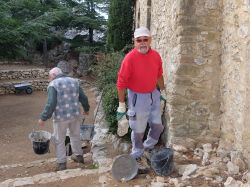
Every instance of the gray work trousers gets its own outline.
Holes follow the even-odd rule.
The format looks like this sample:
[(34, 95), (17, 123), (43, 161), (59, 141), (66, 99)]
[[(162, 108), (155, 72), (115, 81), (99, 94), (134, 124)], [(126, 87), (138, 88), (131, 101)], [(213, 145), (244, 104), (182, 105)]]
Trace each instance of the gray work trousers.
[[(128, 90), (128, 98), (129, 108), (127, 114), (129, 118), (129, 124), (132, 131), (131, 135), (132, 147), (132, 151), (131, 156), (134, 158), (138, 158), (142, 156), (145, 149), (150, 149), (154, 148), (154, 145), (158, 142), (160, 135), (164, 128), (161, 121), (160, 100), (160, 92), (156, 89), (150, 93), (138, 93)], [(147, 135), (147, 139), (143, 142), (144, 134), (148, 123), (150, 128)]]
[(65, 141), (67, 130), (68, 129), (69, 129), (69, 133), (72, 150), (73, 154), (78, 155), (83, 155), (83, 151), (81, 147), (80, 134), (80, 127), (82, 120), (82, 118), (80, 117), (74, 119), (60, 122), (56, 121), (53, 121), (53, 126), (54, 130), (53, 135), (53, 140), (55, 144), (56, 154), (57, 159), (57, 163), (64, 163), (67, 161), (66, 152)]

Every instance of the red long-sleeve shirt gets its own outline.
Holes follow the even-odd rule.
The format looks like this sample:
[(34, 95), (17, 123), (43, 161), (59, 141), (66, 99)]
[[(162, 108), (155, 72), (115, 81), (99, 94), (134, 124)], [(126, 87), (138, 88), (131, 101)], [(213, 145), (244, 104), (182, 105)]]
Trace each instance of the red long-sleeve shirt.
[(125, 57), (121, 65), (121, 67), (118, 73), (117, 88), (120, 89), (125, 89), (127, 88), (135, 92), (142, 93), (147, 93), (151, 92), (156, 88), (157, 80), (161, 77), (163, 72), (162, 67), (162, 61), (160, 56), (159, 53), (152, 49), (149, 50), (147, 54), (143, 54), (137, 51), (139, 50), (135, 49), (134, 49), (128, 53)]

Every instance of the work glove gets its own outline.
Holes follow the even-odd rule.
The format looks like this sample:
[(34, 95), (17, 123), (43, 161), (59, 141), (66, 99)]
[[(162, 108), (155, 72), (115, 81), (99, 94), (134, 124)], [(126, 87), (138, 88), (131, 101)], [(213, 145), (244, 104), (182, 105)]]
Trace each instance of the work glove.
[(117, 109), (116, 118), (118, 122), (120, 120), (124, 117), (122, 116), (126, 116), (126, 106), (124, 102), (119, 102), (119, 107)]
[(117, 114), (116, 116), (118, 123), (117, 134), (120, 136), (125, 136), (123, 135), (127, 134), (129, 126), (128, 120), (126, 118), (126, 106), (124, 102), (119, 102), (119, 106), (117, 110)]
[(129, 127), (129, 123), (126, 117), (126, 115), (122, 115), (124, 116), (118, 121), (118, 125), (117, 132), (118, 136), (121, 136), (119, 137), (126, 135), (128, 132)]
[(165, 90), (161, 90), (161, 94), (160, 98), (161, 100), (166, 101), (167, 97), (166, 95), (166, 91)]

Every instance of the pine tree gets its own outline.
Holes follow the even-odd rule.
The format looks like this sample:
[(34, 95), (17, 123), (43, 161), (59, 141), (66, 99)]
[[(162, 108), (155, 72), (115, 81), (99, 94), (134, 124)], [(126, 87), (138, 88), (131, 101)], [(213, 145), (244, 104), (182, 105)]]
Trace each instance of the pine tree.
[(132, 38), (133, 30), (132, 32), (133, 24), (133, 7), (134, 1), (132, 0), (110, 0), (109, 15), (108, 25), (108, 29), (107, 44), (108, 50), (112, 50), (117, 51), (122, 50), (127, 44), (131, 44), (132, 42)]
[[(94, 31), (97, 32), (104, 33), (106, 28), (106, 21), (100, 13), (99, 9), (107, 9), (107, 5), (108, 0), (30, 0), (0, 0), (0, 58), (9, 58), (13, 59), (16, 57), (20, 57), (27, 58), (34, 50), (38, 49), (44, 52), (44, 56), (46, 56), (45, 52), (54, 44), (59, 44), (63, 41), (65, 41), (64, 34), (68, 29), (75, 29), (80, 31), (85, 30), (90, 31), (84, 36), (82, 41), (73, 45), (73, 48), (80, 48), (88, 46), (90, 42), (93, 46), (98, 45), (94, 42), (93, 35)], [(104, 46), (104, 43), (98, 44)], [(67, 42), (73, 42), (71, 40)]]

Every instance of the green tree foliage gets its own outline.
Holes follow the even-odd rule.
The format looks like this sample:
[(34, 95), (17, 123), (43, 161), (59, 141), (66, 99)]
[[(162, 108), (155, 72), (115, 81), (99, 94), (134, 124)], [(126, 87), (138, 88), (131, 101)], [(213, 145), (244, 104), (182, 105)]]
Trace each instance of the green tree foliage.
[(21, 0), (12, 0), (8, 1), (0, 1), (0, 8), (2, 16), (0, 18), (0, 27), (1, 25), (0, 34), (0, 56), (7, 57), (11, 58), (24, 55), (31, 46), (34, 46), (35, 43), (48, 35), (48, 31), (49, 25), (51, 25), (56, 17), (52, 17), (51, 19), (46, 18), (45, 10), (51, 8), (50, 3), (44, 7), (39, 1)]
[[(93, 53), (97, 51), (104, 50), (104, 45), (106, 41), (105, 36), (107, 20), (105, 18), (100, 12), (107, 13), (107, 9), (108, 5), (109, 5), (108, 0), (86, 0), (84, 1), (77, 1), (79, 2), (77, 6), (73, 6), (74, 11), (72, 11), (74, 15), (74, 19), (70, 22), (70, 27), (80, 30), (85, 30), (89, 31), (73, 40), (72, 41), (72, 47), (76, 49), (78, 51), (89, 53)], [(98, 42), (94, 41), (94, 31), (97, 37), (98, 36), (102, 36), (98, 38)], [(83, 42), (85, 46), (78, 46), (79, 42)]]
[[(106, 121), (108, 122), (110, 132), (116, 135), (117, 129), (116, 111), (118, 106), (118, 98), (116, 86), (117, 76), (118, 71), (125, 53), (126, 53), (132, 48), (133, 20), (133, 9), (134, 1), (130, 0), (110, 0), (109, 13), (108, 27), (107, 40), (107, 49), (110, 51), (120, 51), (106, 56), (105, 60), (102, 64), (98, 64), (97, 75), (99, 88), (103, 90), (103, 106), (105, 114)], [(131, 133), (128, 133), (124, 138), (128, 140)]]
[[(93, 31), (104, 32), (106, 21), (102, 15), (96, 10), (105, 6), (107, 0), (87, 0), (83, 1), (71, 0), (0, 0), (0, 57), (5, 58), (14, 58), (19, 56), (23, 57), (33, 50), (37, 49), (38, 45), (43, 47), (44, 43), (53, 46), (49, 44), (54, 41), (65, 41), (64, 34), (67, 30), (72, 29), (80, 30), (85, 29), (89, 30), (87, 42), (91, 42), (94, 46), (93, 37)], [(74, 47), (78, 48), (84, 45), (84, 40), (81, 44)]]
[(116, 52), (118, 53), (111, 53), (106, 55), (103, 61), (99, 63), (96, 67), (94, 71), (96, 72), (98, 86), (101, 90), (109, 84), (116, 84), (117, 76), (118, 75), (117, 73), (120, 67), (123, 56), (123, 54)]
[(107, 48), (110, 50), (118, 51), (123, 49), (127, 44), (131, 44), (132, 42), (132, 38), (133, 30), (132, 32), (133, 22), (133, 7), (134, 1), (132, 0), (110, 0), (109, 14), (108, 27), (107, 44)]
[(116, 133), (117, 126), (116, 115), (116, 110), (118, 106), (118, 98), (116, 88), (117, 73), (120, 67), (123, 56), (123, 54), (121, 53), (111, 53), (106, 55), (103, 61), (99, 62), (96, 66), (94, 70), (96, 72), (97, 84), (98, 88), (103, 91), (103, 106), (105, 114), (106, 121), (108, 122), (110, 132), (115, 133)]
[(117, 92), (115, 84), (107, 84), (103, 91), (103, 107), (105, 115), (105, 118), (107, 122), (109, 127), (109, 131), (113, 134), (116, 134), (117, 128), (116, 112), (118, 105), (119, 100), (118, 99)]
[(67, 3), (68, 8), (70, 6), (73, 18), (70, 23), (69, 26), (73, 28), (81, 30), (83, 29), (88, 30), (88, 39), (89, 43), (93, 43), (93, 33), (94, 29), (97, 33), (99, 31), (104, 32), (103, 24), (104, 25), (106, 25), (106, 19), (100, 13), (101, 10), (102, 12), (106, 10), (108, 5), (108, 1), (106, 0), (89, 0), (79, 1), (65, 0)]

